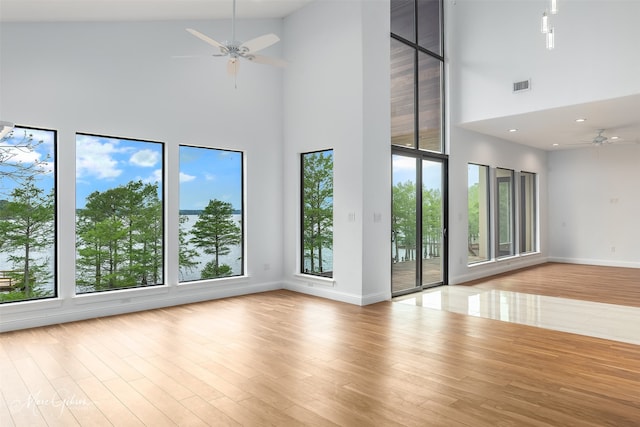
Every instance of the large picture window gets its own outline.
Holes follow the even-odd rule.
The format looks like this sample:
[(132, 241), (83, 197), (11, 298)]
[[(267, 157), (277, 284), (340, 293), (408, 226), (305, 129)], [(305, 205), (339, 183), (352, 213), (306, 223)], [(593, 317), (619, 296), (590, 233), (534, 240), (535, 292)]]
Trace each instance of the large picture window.
[(491, 258), (490, 251), (489, 208), (489, 167), (475, 164), (468, 164), (468, 264), (486, 261)]
[(520, 253), (525, 253), (537, 251), (536, 226), (537, 222), (536, 189), (536, 174), (527, 172), (520, 172)]
[(200, 280), (242, 275), (244, 267), (243, 244), (243, 156), (241, 152), (189, 146), (180, 146), (180, 218), (179, 241), (179, 274), (181, 282)]
[(76, 293), (85, 293), (157, 285), (163, 283), (164, 264), (163, 176), (163, 145), (159, 143), (82, 134), (76, 134)]
[(301, 268), (303, 273), (329, 277), (333, 277), (333, 150), (326, 150), (317, 152), (303, 153), (301, 157), (302, 185), (302, 240), (301, 244), (302, 250)]
[(0, 302), (20, 301), (52, 297), (56, 297), (56, 240), (55, 153), (56, 131), (21, 127), (15, 127), (12, 131), (0, 140)]

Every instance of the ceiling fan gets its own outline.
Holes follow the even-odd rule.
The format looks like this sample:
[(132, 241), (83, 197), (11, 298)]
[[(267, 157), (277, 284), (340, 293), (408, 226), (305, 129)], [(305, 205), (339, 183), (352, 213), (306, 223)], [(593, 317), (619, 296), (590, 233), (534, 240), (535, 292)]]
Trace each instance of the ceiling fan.
[(586, 145), (601, 146), (605, 144), (613, 143), (613, 139), (618, 139), (614, 137), (610, 140), (607, 136), (603, 135), (606, 130), (604, 129), (598, 129), (597, 134), (593, 139), (586, 141), (578, 143), (568, 144), (569, 145)]
[(286, 66), (286, 62), (280, 59), (265, 56), (256, 54), (257, 52), (266, 48), (280, 41), (279, 37), (271, 33), (260, 36), (245, 42), (240, 42), (236, 40), (235, 30), (236, 10), (236, 0), (233, 0), (232, 31), (231, 41), (219, 42), (194, 29), (188, 28), (186, 31), (196, 37), (212, 46), (218, 48), (220, 53), (214, 54), (212, 56), (228, 56), (227, 69), (228, 73), (234, 77), (238, 75), (240, 57), (253, 62), (281, 67)]
[(597, 136), (593, 138), (594, 139), (590, 142), (594, 145), (599, 146), (608, 143), (609, 140), (610, 139), (602, 134), (605, 132), (605, 129), (599, 129), (598, 132)]

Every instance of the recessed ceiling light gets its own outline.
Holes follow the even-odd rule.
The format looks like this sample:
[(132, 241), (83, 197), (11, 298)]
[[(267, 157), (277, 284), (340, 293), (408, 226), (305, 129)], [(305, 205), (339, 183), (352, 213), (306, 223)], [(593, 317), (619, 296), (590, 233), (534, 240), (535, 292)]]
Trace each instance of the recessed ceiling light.
[(617, 136), (613, 136), (609, 138), (612, 140), (616, 140), (620, 138)]
[(559, 146), (559, 143), (554, 143), (551, 145), (555, 146)]
[(508, 130), (510, 131), (508, 132), (514, 133), (512, 132), (516, 132), (519, 130), (516, 128), (512, 128)]
[(579, 118), (575, 120), (575, 121), (579, 123), (584, 122), (587, 120), (584, 118)]

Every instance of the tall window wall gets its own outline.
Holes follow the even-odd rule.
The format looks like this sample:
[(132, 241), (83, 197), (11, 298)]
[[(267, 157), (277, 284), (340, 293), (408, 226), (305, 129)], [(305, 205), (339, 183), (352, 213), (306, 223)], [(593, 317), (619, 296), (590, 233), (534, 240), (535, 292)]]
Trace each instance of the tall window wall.
[(489, 221), (490, 216), (489, 201), (489, 167), (475, 164), (468, 164), (468, 260), (469, 264), (486, 261), (491, 259), (490, 249), (491, 243)]
[(496, 170), (496, 257), (510, 256), (515, 254), (515, 237), (514, 232), (515, 222), (514, 211), (515, 207), (514, 202), (514, 170), (498, 168)]
[(163, 156), (163, 145), (159, 143), (83, 134), (77, 134), (76, 139), (76, 293), (86, 293), (158, 285), (164, 282), (164, 249), (163, 180), (164, 173)]
[(303, 153), (301, 157), (301, 181), (302, 197), (301, 222), (302, 226), (301, 241), (301, 273), (333, 278), (333, 149), (315, 152)]
[[(469, 163), (468, 168), (468, 265), (489, 260), (536, 252), (538, 248), (537, 228), (538, 224), (537, 207), (538, 203), (537, 184), (537, 174), (528, 172), (516, 172), (510, 169), (500, 168), (490, 169), (490, 167)], [(495, 203), (490, 203), (491, 190), (489, 185), (491, 172), (495, 173)]]
[(180, 146), (180, 183), (179, 280), (183, 282), (232, 276), (242, 275), (244, 270), (243, 243), (243, 156), (241, 152), (200, 147)]
[(56, 282), (56, 132), (52, 130), (37, 129), (24, 127), (15, 127), (12, 131), (0, 140), (0, 302), (22, 301), (36, 299), (55, 297), (57, 293)]
[(537, 222), (537, 197), (536, 174), (527, 172), (520, 172), (520, 252), (523, 253), (533, 252), (537, 250), (537, 230), (536, 226)]
[(446, 237), (447, 185), (447, 158), (443, 134), (443, 71), (442, 2), (438, 0), (391, 0), (391, 117), (392, 171), (392, 293), (396, 295), (446, 283), (447, 249)]

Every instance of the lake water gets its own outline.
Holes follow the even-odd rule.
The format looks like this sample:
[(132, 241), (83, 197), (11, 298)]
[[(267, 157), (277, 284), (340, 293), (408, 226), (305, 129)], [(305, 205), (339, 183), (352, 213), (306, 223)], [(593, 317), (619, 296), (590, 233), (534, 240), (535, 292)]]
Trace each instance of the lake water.
[[(184, 269), (179, 269), (179, 281), (187, 281), (200, 280), (200, 272), (205, 267), (206, 263), (214, 259), (214, 255), (205, 254), (202, 249), (195, 248), (192, 246), (188, 247), (195, 250), (199, 254), (194, 260), (200, 264), (189, 272)], [(242, 271), (242, 262), (241, 258), (242, 254), (241, 245), (237, 245), (230, 248), (229, 254), (219, 257), (220, 264), (228, 264), (232, 269), (232, 275), (239, 275)], [(191, 236), (190, 231), (198, 219), (198, 215), (185, 215), (188, 219), (182, 226), (187, 233), (187, 241)], [(241, 214), (233, 214), (233, 221), (240, 227), (241, 225)]]
[[(190, 249), (195, 249), (198, 254), (195, 260), (200, 264), (190, 271), (182, 269), (179, 272), (179, 281), (187, 281), (200, 280), (200, 273), (208, 261), (213, 260), (213, 255), (207, 255), (200, 249), (195, 248), (191, 245)], [(239, 275), (242, 271), (242, 261), (240, 258), (242, 255), (241, 244), (230, 248), (229, 254), (220, 257), (220, 263), (229, 265), (232, 269), (232, 275)], [(12, 253), (0, 250), (0, 270), (12, 270), (12, 264), (9, 260), (9, 255), (19, 255), (19, 250)], [(48, 251), (32, 252), (32, 259), (39, 263), (47, 257), (53, 261), (55, 256), (54, 249), (52, 246)], [(182, 227), (187, 233), (188, 238), (191, 236), (190, 231), (198, 218), (198, 215), (186, 215), (187, 220)], [(40, 287), (44, 290), (53, 290), (54, 286), (53, 269), (51, 271), (51, 279)], [(233, 219), (239, 227), (241, 224), (241, 214), (234, 214)]]

